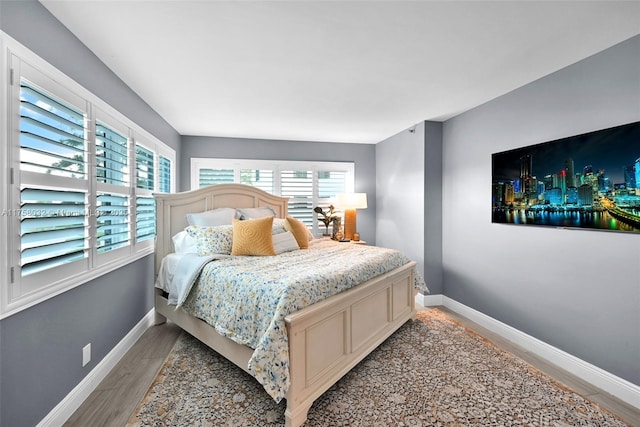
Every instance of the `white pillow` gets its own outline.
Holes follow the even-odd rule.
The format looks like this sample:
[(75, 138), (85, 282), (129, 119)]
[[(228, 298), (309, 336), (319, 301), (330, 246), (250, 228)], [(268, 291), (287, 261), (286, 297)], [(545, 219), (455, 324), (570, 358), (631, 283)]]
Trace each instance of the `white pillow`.
[(284, 219), (278, 218), (274, 218), (273, 221), (272, 230), (272, 234), (279, 234), (284, 233), (287, 231), (284, 224), (285, 224), (286, 220)]
[(195, 239), (186, 231), (182, 231), (171, 237), (174, 245), (175, 253), (181, 254), (186, 253), (197, 253), (197, 248)]
[(217, 209), (211, 210), (200, 213), (191, 214), (187, 214), (186, 217), (189, 225), (204, 226), (212, 226), (231, 225), (236, 215), (236, 210), (233, 208), (219, 208)]
[(271, 207), (265, 206), (267, 207), (249, 208), (238, 208), (236, 218), (243, 220), (252, 219), (256, 219), (270, 216), (275, 218), (276, 214), (275, 211)]
[(287, 231), (287, 232), (272, 235), (274, 249), (276, 254), (280, 254), (286, 252), (293, 251), (301, 249), (300, 248), (294, 236), (291, 232)]

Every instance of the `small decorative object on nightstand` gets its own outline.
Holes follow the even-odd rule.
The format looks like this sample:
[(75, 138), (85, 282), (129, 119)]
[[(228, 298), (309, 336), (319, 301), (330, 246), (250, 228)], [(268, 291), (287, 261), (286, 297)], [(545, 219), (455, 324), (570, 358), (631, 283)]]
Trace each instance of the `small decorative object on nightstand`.
[(335, 217), (332, 221), (332, 240), (341, 240), (343, 237), (343, 235), (341, 223), (341, 218), (339, 217)]

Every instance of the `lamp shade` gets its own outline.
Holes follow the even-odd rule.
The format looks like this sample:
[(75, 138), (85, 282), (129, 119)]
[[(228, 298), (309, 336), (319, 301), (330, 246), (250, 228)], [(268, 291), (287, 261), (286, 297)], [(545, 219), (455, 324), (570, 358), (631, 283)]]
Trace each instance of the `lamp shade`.
[(340, 193), (342, 194), (337, 194), (335, 203), (337, 208), (342, 209), (363, 209), (367, 208), (367, 198), (366, 193)]

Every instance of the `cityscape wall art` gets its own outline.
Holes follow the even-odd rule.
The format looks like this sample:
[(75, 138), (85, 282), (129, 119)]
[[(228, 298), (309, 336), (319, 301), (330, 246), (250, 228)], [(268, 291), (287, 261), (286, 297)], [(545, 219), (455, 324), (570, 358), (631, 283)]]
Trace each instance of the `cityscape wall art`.
[(492, 154), (492, 222), (496, 223), (614, 231), (640, 234), (640, 121), (499, 153)]

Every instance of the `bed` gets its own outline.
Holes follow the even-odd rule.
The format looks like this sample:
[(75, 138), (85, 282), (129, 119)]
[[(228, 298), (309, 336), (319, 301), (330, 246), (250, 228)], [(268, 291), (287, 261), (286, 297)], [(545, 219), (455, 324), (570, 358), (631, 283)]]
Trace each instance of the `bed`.
[[(306, 420), (308, 410), (316, 399), (409, 319), (415, 318), (415, 300), (416, 286), (422, 280), (416, 276), (415, 262), (405, 259), (394, 268), (340, 292), (298, 310), (283, 314), (284, 331), (285, 341), (287, 387), (278, 393), (286, 399), (285, 422), (286, 427), (298, 427)], [(276, 218), (287, 218), (288, 199), (272, 195), (254, 187), (238, 184), (220, 184), (196, 190), (172, 194), (155, 194), (157, 217), (155, 264), (157, 276), (163, 261), (174, 252), (172, 237), (187, 227), (187, 214), (201, 213), (220, 208), (255, 208), (268, 207), (274, 211)], [(156, 288), (155, 301), (156, 325), (168, 319), (256, 378), (256, 369), (248, 369), (255, 360), (256, 349), (228, 337), (187, 309), (189, 301), (177, 309), (165, 291)], [(354, 250), (357, 245), (343, 243), (331, 245), (327, 242), (316, 242), (336, 251)], [(271, 391), (264, 387), (274, 399), (278, 391)]]

